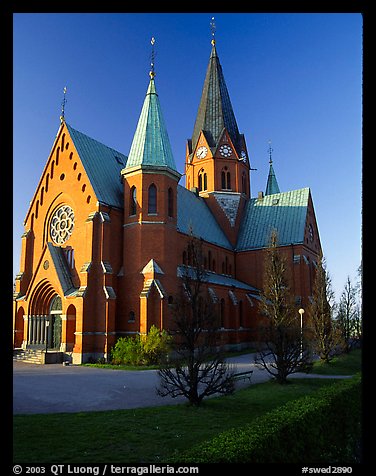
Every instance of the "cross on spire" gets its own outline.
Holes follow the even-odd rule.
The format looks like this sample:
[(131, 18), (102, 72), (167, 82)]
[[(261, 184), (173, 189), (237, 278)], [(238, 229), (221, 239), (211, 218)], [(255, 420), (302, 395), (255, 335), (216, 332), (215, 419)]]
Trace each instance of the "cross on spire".
[(272, 155), (273, 149), (271, 146), (271, 140), (269, 140), (269, 146), (268, 150), (269, 156), (269, 164), (272, 164), (273, 163), (272, 159)]
[(67, 88), (65, 85), (63, 92), (64, 96), (63, 95), (63, 100), (61, 104), (62, 106), (60, 120), (62, 122), (66, 121), (65, 120), (65, 106), (67, 102), (66, 96)]
[(215, 18), (213, 17), (212, 16), (210, 24), (211, 30), (211, 35), (212, 37), (211, 44), (214, 46), (216, 42), (215, 37), (216, 26), (215, 22)]
[(156, 38), (152, 37), (150, 42), (151, 44), (151, 57), (150, 55), (151, 61), (151, 69), (149, 73), (150, 78), (153, 79), (156, 73), (155, 74), (154, 67), (155, 55), (156, 55), (154, 46), (155, 42), (155, 39)]

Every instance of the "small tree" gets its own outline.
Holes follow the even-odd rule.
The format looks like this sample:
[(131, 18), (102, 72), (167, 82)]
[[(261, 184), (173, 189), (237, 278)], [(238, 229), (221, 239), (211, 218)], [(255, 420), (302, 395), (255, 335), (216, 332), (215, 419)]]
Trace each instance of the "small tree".
[(156, 392), (160, 395), (176, 397), (181, 395), (187, 398), (191, 405), (199, 406), (205, 397), (215, 394), (231, 394), (234, 390), (234, 384), (231, 370), (224, 360), (223, 356), (218, 350), (219, 339), (218, 332), (218, 316), (206, 288), (206, 274), (203, 264), (202, 246), (199, 241), (191, 237), (188, 244), (187, 253), (193, 265), (185, 267), (181, 277), (181, 292), (173, 304), (174, 325), (171, 331), (174, 338), (174, 343), (172, 357), (159, 369), (160, 385)]
[(306, 344), (306, 340), (301, 328), (298, 312), (294, 305), (289, 283), (286, 264), (286, 260), (278, 250), (277, 246), (277, 233), (274, 229), (271, 235), (270, 244), (266, 255), (264, 272), (263, 289), (261, 296), (261, 312), (266, 316), (267, 324), (261, 328), (259, 348), (255, 358), (255, 362), (269, 372), (281, 384), (286, 383), (288, 375), (298, 372), (308, 372), (312, 365), (310, 351)]
[(316, 271), (313, 288), (312, 300), (308, 310), (313, 330), (313, 341), (314, 349), (322, 361), (329, 362), (334, 356), (342, 351), (343, 342), (340, 331), (333, 319), (333, 312), (335, 307), (334, 298), (334, 293), (332, 289), (330, 276), (327, 270), (324, 258), (320, 255)]
[(338, 327), (343, 339), (343, 350), (347, 353), (351, 350), (352, 344), (352, 339), (354, 336), (356, 331), (358, 316), (357, 312), (356, 293), (356, 288), (352, 284), (349, 276), (348, 275), (346, 283), (339, 302), (337, 318)]

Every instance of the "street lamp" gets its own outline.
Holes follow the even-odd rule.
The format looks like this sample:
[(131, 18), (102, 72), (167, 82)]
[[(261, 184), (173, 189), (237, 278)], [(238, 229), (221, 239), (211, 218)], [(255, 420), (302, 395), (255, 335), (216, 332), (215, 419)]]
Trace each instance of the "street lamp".
[(50, 323), (49, 320), (46, 320), (45, 324), (46, 326), (46, 347), (45, 351), (47, 354), (48, 344), (48, 332)]
[(301, 335), (301, 348), (300, 357), (302, 360), (303, 352), (303, 316), (304, 312), (305, 312), (303, 308), (300, 308), (298, 311), (300, 315), (300, 319)]

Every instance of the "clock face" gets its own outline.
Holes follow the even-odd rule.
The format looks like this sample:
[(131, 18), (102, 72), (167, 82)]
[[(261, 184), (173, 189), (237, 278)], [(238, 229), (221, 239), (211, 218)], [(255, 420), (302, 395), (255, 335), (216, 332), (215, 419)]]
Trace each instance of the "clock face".
[(201, 159), (206, 157), (208, 150), (205, 146), (201, 146), (197, 149), (196, 154), (196, 156)]
[(232, 154), (232, 150), (230, 146), (226, 145), (222, 145), (219, 149), (220, 154), (224, 157), (230, 157)]

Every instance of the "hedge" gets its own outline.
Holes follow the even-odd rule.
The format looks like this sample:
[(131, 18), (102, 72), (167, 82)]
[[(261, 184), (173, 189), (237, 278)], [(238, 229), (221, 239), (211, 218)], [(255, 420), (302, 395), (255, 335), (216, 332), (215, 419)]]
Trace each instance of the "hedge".
[(246, 426), (226, 431), (213, 438), (171, 458), (170, 462), (177, 463), (281, 463), (316, 464), (331, 463), (350, 464), (358, 462), (354, 456), (360, 441), (361, 399), (361, 376), (358, 374), (350, 379), (345, 379), (320, 389), (314, 394), (294, 400), (258, 418)]

